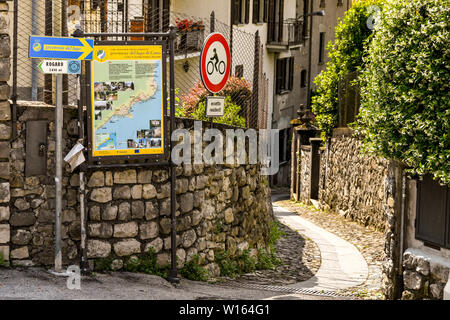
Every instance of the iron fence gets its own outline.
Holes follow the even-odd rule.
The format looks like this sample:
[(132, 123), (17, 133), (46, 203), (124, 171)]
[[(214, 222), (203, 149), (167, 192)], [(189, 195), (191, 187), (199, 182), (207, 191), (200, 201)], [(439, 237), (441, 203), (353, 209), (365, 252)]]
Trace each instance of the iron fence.
[[(145, 0), (140, 1), (112, 0), (19, 0), (14, 0), (15, 5), (9, 15), (14, 16), (14, 47), (12, 61), (17, 67), (12, 70), (13, 103), (18, 100), (37, 101), (52, 105), (55, 101), (54, 90), (55, 80), (53, 75), (45, 75), (38, 68), (40, 60), (28, 58), (29, 35), (70, 37), (78, 27), (86, 33), (138, 33), (167, 31), (171, 24), (176, 26), (177, 30), (175, 74), (177, 94), (180, 102), (179, 108), (185, 111), (187, 117), (193, 112), (190, 98), (200, 91), (204, 91), (199, 72), (199, 58), (201, 49), (205, 39), (211, 32), (221, 32), (229, 42), (232, 51), (231, 80), (224, 93), (229, 96), (234, 104), (240, 107), (240, 115), (245, 118), (247, 127), (258, 127), (258, 95), (260, 63), (260, 42), (258, 34), (250, 34), (217, 20), (213, 12), (209, 17), (194, 17), (181, 13), (170, 11), (166, 1), (159, 7), (159, 1)], [(78, 100), (78, 80), (76, 75), (64, 75), (64, 105), (76, 105)], [(127, 40), (123, 37), (108, 37), (102, 36), (100, 40)], [(133, 37), (128, 40), (145, 40), (144, 37)]]

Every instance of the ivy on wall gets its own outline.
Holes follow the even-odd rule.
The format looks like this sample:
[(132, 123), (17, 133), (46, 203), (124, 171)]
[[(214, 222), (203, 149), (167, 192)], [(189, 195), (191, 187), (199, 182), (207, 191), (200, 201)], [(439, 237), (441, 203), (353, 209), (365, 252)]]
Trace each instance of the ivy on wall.
[(361, 110), (355, 129), (363, 138), (363, 150), (387, 158), (396, 159), (413, 168), (410, 173), (421, 175), (431, 174), (442, 183), (450, 184), (450, 72), (449, 68), (450, 54), (450, 0), (388, 0), (384, 9), (381, 19), (368, 50), (368, 54), (361, 69)]
[(312, 109), (316, 117), (318, 127), (321, 129), (324, 136), (330, 136), (333, 129), (336, 127), (338, 119), (338, 90), (339, 82), (349, 73), (357, 70), (357, 68), (363, 64), (363, 57), (365, 53), (365, 43), (372, 38), (373, 31), (368, 25), (369, 18), (375, 13), (372, 9), (374, 5), (381, 9), (382, 0), (369, 0), (355, 3), (346, 13), (335, 29), (335, 42), (330, 42), (327, 47), (330, 56), (330, 60), (327, 64), (327, 69), (315, 78), (316, 91), (312, 99)]

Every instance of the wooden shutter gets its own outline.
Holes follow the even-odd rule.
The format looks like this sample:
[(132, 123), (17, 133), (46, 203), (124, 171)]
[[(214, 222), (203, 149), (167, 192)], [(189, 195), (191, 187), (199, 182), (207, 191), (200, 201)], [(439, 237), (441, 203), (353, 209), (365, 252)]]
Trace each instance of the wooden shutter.
[(289, 58), (289, 81), (288, 90), (293, 90), (294, 76), (294, 57), (290, 57), (292, 58)]
[(253, 0), (253, 15), (252, 20), (254, 24), (258, 23), (260, 19), (260, 2), (264, 0)]
[(232, 20), (232, 24), (236, 25), (240, 24), (240, 15), (241, 5), (240, 7), (241, 0), (232, 0), (231, 3), (232, 9), (231, 7)]
[(423, 241), (442, 247), (446, 246), (446, 222), (449, 218), (448, 208), (449, 187), (445, 186), (441, 186), (429, 176), (425, 176), (422, 181), (418, 181), (417, 186), (417, 197), (416, 238)]
[(269, 0), (260, 0), (264, 2), (264, 8), (263, 13), (264, 11), (263, 18), (263, 22), (268, 22), (268, 10)]
[(250, 20), (249, 21), (250, 15), (250, 0), (245, 0), (245, 24), (248, 24)]
[(284, 77), (283, 65), (283, 61), (282, 59), (278, 59), (276, 65), (276, 92), (277, 94), (281, 93), (283, 85), (282, 84)]

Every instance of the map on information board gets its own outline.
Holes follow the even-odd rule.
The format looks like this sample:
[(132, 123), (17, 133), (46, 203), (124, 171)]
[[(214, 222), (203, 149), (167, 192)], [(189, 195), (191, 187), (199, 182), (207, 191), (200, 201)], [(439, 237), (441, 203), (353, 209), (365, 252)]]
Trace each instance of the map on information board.
[(94, 51), (94, 59), (92, 65), (92, 105), (91, 109), (92, 131), (92, 157), (102, 157), (164, 154), (163, 84), (162, 73), (163, 68), (162, 46), (115, 46), (95, 46)]

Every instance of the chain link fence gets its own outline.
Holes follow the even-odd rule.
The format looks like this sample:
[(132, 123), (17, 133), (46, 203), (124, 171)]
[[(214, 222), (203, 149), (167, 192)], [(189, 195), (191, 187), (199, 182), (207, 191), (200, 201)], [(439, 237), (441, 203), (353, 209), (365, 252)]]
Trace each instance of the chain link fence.
[[(146, 0), (138, 1), (114, 0), (55, 0), (15, 0), (16, 12), (9, 12), (15, 19), (14, 38), (13, 63), (17, 64), (17, 69), (13, 69), (13, 101), (37, 101), (52, 105), (55, 101), (55, 80), (53, 75), (44, 75), (39, 68), (40, 59), (28, 59), (29, 35), (70, 37), (78, 27), (87, 33), (124, 33), (129, 32), (138, 33), (167, 31), (170, 25), (174, 25), (178, 32), (175, 57), (175, 76), (180, 115), (193, 116), (198, 105), (193, 98), (207, 94), (201, 82), (199, 67), (199, 57), (205, 39), (212, 32), (221, 32), (230, 43), (232, 53), (231, 78), (226, 88), (220, 93), (229, 97), (233, 105), (239, 108), (238, 115), (244, 119), (247, 127), (258, 128), (258, 106), (260, 102), (258, 95), (258, 85), (260, 65), (260, 41), (258, 35), (248, 33), (217, 20), (213, 12), (210, 17), (194, 17), (171, 11), (163, 6), (155, 8), (155, 1)], [(78, 83), (77, 76), (64, 74), (64, 105), (77, 105), (78, 93)], [(99, 40), (147, 40), (143, 37), (99, 37)]]

